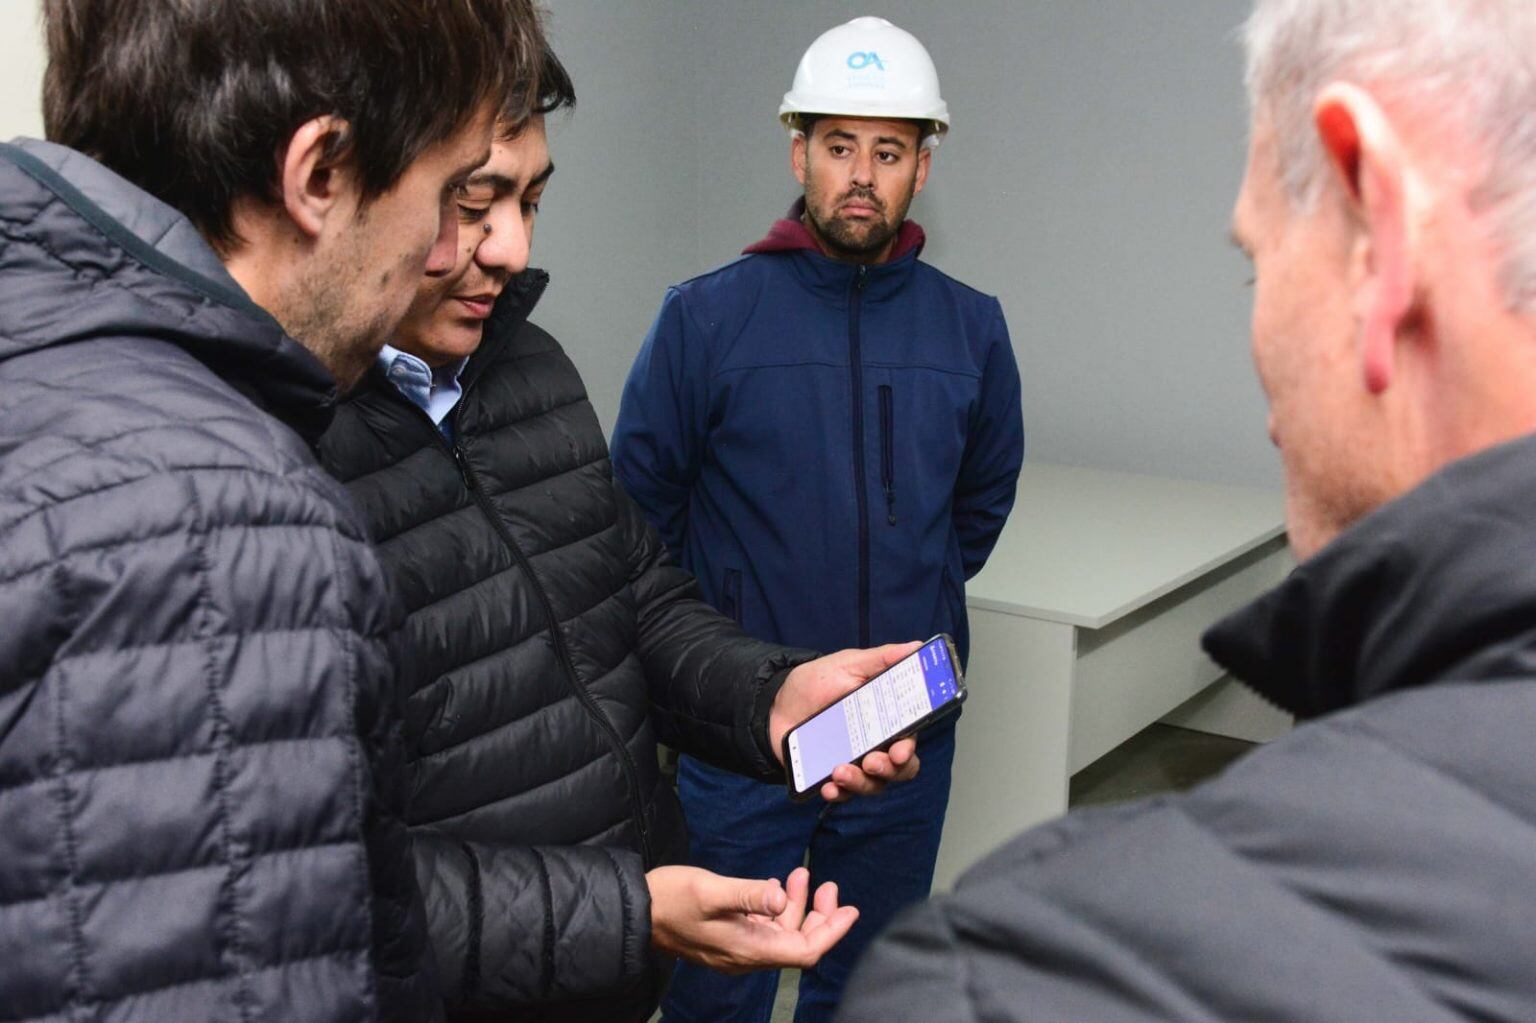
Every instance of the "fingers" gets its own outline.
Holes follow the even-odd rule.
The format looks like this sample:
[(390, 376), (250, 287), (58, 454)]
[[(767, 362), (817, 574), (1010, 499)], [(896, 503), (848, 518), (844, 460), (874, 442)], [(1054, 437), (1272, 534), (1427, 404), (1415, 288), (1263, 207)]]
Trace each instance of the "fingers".
[(868, 797), (881, 793), (889, 782), (895, 780), (900, 772), (889, 763), (884, 754), (870, 754), (865, 760), (866, 764), (874, 757), (879, 757), (879, 774), (850, 764), (840, 765), (834, 769), (830, 784), (838, 790), (831, 796), (826, 794), (827, 785), (823, 786), (822, 794), (828, 801), (837, 802), (852, 797)]
[(867, 773), (855, 766), (851, 765), (840, 765), (833, 771), (833, 783), (837, 787), (842, 798), (872, 796), (883, 790), (884, 782), (870, 777)]
[(860, 765), (840, 765), (833, 770), (832, 780), (824, 784), (819, 792), (827, 802), (842, 802), (854, 797), (877, 795), (890, 783), (909, 781), (917, 776), (920, 766), (915, 739), (907, 738), (896, 742), (888, 752), (875, 751), (865, 756)]
[(822, 956), (846, 936), (858, 918), (859, 912), (855, 907), (845, 906), (837, 909), (822, 921), (803, 932), (805, 936), (807, 961), (803, 963), (802, 968), (815, 965)]
[(815, 912), (824, 917), (828, 917), (838, 909), (838, 885), (834, 882), (825, 882), (818, 887), (815, 893), (812, 906)]
[(916, 776), (920, 763), (915, 751), (915, 742), (910, 739), (904, 739), (894, 745), (888, 753), (875, 752), (865, 757), (860, 766), (866, 775), (883, 783), (907, 781)]
[(700, 906), (708, 917), (734, 913), (775, 917), (785, 911), (787, 896), (778, 879), (758, 880), (724, 877), (708, 873), (700, 883)]
[(905, 738), (893, 744), (888, 752), (888, 756), (891, 762), (899, 768), (903, 766), (909, 761), (915, 760), (917, 753), (917, 744), (915, 738)]
[(855, 907), (838, 905), (838, 890), (835, 883), (829, 882), (817, 887), (813, 900), (813, 910), (807, 915), (797, 931), (784, 933), (779, 944), (779, 964), (807, 968), (815, 965), (823, 955), (845, 937), (860, 915)]
[(775, 921), (786, 930), (799, 930), (804, 920), (809, 892), (809, 871), (802, 866), (792, 871), (785, 884), (786, 905)]

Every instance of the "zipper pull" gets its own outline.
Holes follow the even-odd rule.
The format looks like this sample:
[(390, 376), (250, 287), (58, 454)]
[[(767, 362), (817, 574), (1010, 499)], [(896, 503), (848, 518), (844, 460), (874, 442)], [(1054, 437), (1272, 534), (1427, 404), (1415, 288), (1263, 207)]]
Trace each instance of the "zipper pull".
[(897, 517), (894, 509), (895, 503), (894, 487), (888, 484), (885, 488), (885, 495), (888, 508), (888, 524), (892, 526), (897, 525)]
[(863, 265), (858, 265), (856, 272), (855, 284), (856, 290), (861, 291), (865, 288), (867, 281), (867, 266)]

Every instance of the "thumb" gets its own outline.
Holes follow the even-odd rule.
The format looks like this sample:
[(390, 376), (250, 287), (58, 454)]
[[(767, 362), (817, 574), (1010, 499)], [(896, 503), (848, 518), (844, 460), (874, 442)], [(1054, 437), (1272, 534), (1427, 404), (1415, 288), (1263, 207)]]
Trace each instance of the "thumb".
[(776, 916), (782, 912), (787, 904), (787, 895), (778, 879), (758, 880), (719, 877), (716, 884), (708, 886), (703, 899), (705, 911), (712, 915), (734, 913)]
[(876, 675), (914, 653), (922, 646), (921, 640), (906, 643), (890, 644), (873, 648), (847, 651), (847, 658), (843, 664), (844, 668), (866, 679)]

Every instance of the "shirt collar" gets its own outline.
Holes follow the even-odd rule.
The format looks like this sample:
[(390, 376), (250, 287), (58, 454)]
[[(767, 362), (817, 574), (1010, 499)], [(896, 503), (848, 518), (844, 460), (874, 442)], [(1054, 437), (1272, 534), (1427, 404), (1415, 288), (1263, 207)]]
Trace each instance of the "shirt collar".
[(441, 425), (462, 393), (459, 379), (468, 359), (460, 359), (434, 369), (419, 357), (386, 344), (381, 350), (378, 360), (381, 369), (388, 380), (401, 394), (428, 414), (435, 424)]

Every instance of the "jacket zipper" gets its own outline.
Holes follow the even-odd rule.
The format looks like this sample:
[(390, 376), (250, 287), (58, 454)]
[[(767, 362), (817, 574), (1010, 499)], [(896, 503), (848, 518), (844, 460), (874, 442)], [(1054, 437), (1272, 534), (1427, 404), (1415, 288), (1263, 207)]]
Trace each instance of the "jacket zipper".
[[(500, 518), (459, 445), (458, 406), (451, 412), (454, 439), (449, 441), (425, 411), (396, 391), (396, 395), (424, 418), (440, 443), (452, 457), (466, 486), (497, 534), (504, 542), (527, 579), (545, 615), (548, 629), (559, 661), (571, 687), (587, 712), (612, 743), (627, 781), (630, 799), (640, 838), (642, 855), (647, 868), (655, 866), (653, 849), (636, 767), (617, 731), (580, 680), (562, 633), (551, 601), (545, 589), (534, 574), (530, 562)], [(460, 407), (469, 391), (466, 386), (459, 402)]]
[(882, 482), (887, 509), (887, 521), (890, 526), (898, 525), (895, 511), (893, 394), (891, 385), (879, 385), (879, 406), (882, 434)]
[(860, 334), (860, 315), (863, 292), (867, 282), (867, 266), (860, 265), (856, 270), (850, 300), (850, 320), (849, 331), (852, 389), (853, 460), (855, 479), (858, 534), (858, 569), (859, 647), (870, 647), (870, 545), (864, 457), (864, 420)]

